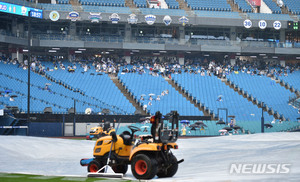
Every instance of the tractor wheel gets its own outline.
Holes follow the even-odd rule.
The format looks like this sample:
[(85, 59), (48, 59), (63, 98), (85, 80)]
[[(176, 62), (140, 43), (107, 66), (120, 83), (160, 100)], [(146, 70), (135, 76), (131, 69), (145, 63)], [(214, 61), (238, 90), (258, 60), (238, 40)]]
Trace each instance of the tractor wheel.
[[(103, 167), (103, 164), (98, 162), (99, 161), (94, 160), (90, 162), (87, 168), (88, 172), (95, 173)], [(104, 170), (99, 171), (102, 172), (104, 172)]]
[(121, 173), (126, 174), (126, 173), (128, 169), (128, 165), (126, 164), (119, 164), (121, 165), (116, 165), (112, 166), (113, 171), (116, 173)]
[(139, 154), (133, 158), (131, 164), (131, 169), (134, 176), (138, 179), (151, 179), (156, 175), (157, 171), (157, 162), (154, 158), (150, 158), (150, 157), (144, 154)]
[(177, 159), (172, 153), (171, 155), (170, 153), (169, 158), (171, 165), (166, 171), (159, 171), (157, 174), (158, 177), (160, 178), (167, 177), (171, 177), (175, 175), (178, 169), (178, 166)]

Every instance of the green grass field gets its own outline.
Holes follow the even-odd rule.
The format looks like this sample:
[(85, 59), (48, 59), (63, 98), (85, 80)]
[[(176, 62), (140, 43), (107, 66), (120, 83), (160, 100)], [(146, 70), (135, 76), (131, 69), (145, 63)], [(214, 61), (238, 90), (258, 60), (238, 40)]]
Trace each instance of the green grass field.
[(36, 175), (18, 174), (14, 174), (0, 173), (0, 181), (3, 182), (116, 182), (114, 181), (123, 182), (131, 182), (131, 180), (115, 179), (110, 179), (96, 178), (76, 177), (70, 177), (50, 176), (44, 176)]

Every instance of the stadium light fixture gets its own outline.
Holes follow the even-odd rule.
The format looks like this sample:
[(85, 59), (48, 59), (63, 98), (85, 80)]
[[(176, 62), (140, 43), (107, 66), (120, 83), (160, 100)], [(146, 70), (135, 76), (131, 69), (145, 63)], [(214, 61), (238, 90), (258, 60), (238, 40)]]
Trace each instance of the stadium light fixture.
[(85, 51), (87, 49), (81, 48), (77, 49), (80, 51)]
[(252, 58), (257, 58), (257, 56), (249, 56)]
[(186, 52), (187, 54), (191, 54), (191, 52), (189, 51)]
[(266, 56), (266, 54), (258, 54), (261, 56)]
[(207, 57), (211, 56), (208, 54), (203, 55), (206, 57)]
[(132, 52), (141, 52), (138, 50), (132, 50)]
[(167, 51), (158, 51), (161, 53), (167, 53)]
[(278, 57), (277, 56), (273, 56), (272, 58), (277, 59)]
[(23, 49), (23, 52), (28, 52), (28, 49)]
[(50, 50), (47, 52), (54, 53), (58, 51), (55, 50)]
[(241, 55), (241, 53), (236, 53), (236, 55)]
[(79, 53), (79, 54), (83, 52), (81, 51), (75, 51), (75, 53)]
[(51, 48), (54, 50), (60, 50), (60, 48)]
[(300, 59), (300, 57), (296, 57), (296, 59)]

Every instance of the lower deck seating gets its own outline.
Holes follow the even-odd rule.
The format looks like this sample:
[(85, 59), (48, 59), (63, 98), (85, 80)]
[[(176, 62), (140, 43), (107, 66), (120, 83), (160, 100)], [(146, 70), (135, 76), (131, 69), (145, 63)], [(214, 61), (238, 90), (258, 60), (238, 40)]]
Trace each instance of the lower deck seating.
[(294, 72), (290, 74), (289, 72), (287, 75), (287, 76), (282, 75), (278, 77), (281, 80), (285, 82), (283, 83), (289, 84), (291, 88), (292, 87), (298, 90), (300, 90), (300, 71), (294, 71)]
[(296, 118), (299, 117), (297, 110), (290, 105), (288, 105), (289, 98), (292, 94), (291, 92), (280, 85), (270, 78), (265, 76), (253, 75), (245, 73), (240, 73), (236, 74), (232, 73), (234, 74), (228, 75), (229, 80), (231, 81), (241, 89), (248, 92), (250, 94), (256, 99), (260, 102), (264, 102), (269, 108), (272, 107), (274, 111), (277, 111), (281, 115), (283, 115), (286, 119), (290, 119), (292, 121), (296, 121)]
[[(199, 74), (181, 73), (183, 74), (173, 74), (172, 76), (173, 80), (194, 98), (200, 103), (205, 106), (208, 110), (214, 113), (221, 118), (226, 119), (226, 112), (221, 108), (226, 108), (228, 111), (228, 115), (234, 115), (238, 121), (256, 121), (260, 120), (261, 114), (261, 110), (246, 99), (244, 98), (228, 86), (215, 76), (202, 76)], [(265, 113), (266, 120), (272, 121), (272, 117)]]
[(300, 15), (300, 5), (299, 1), (295, 0), (283, 0), (284, 4), (284, 6), (288, 8), (289, 12), (293, 13), (294, 14)]
[[(119, 73), (118, 77), (122, 83), (126, 86), (130, 93), (133, 94), (136, 99), (140, 102), (142, 106), (146, 105), (148, 110), (152, 115), (157, 111), (161, 111), (161, 113), (166, 114), (173, 110), (177, 110), (181, 115), (196, 115), (200, 116), (204, 114), (200, 111), (193, 105), (183, 97), (169, 84), (165, 80), (165, 79), (160, 76), (153, 76), (146, 73), (141, 75), (138, 73), (129, 73), (123, 74)], [(168, 89), (168, 94), (162, 95), (162, 93)], [(159, 95), (160, 101), (156, 100)], [(141, 95), (144, 98), (141, 101)]]

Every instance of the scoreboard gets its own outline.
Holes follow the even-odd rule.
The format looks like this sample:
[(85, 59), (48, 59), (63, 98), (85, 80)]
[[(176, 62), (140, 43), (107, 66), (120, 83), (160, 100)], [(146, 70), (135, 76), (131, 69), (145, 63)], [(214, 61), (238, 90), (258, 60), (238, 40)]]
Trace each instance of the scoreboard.
[(288, 29), (291, 30), (299, 30), (300, 28), (300, 22), (294, 21), (288, 21)]
[[(37, 18), (43, 19), (43, 10), (37, 9), (30, 7), (22, 6), (8, 3), (2, 2), (0, 2), (0, 12), (8, 13), (13, 14), (24, 16), (28, 16), (28, 15), (32, 17)], [(30, 15), (29, 14), (30, 11)]]

